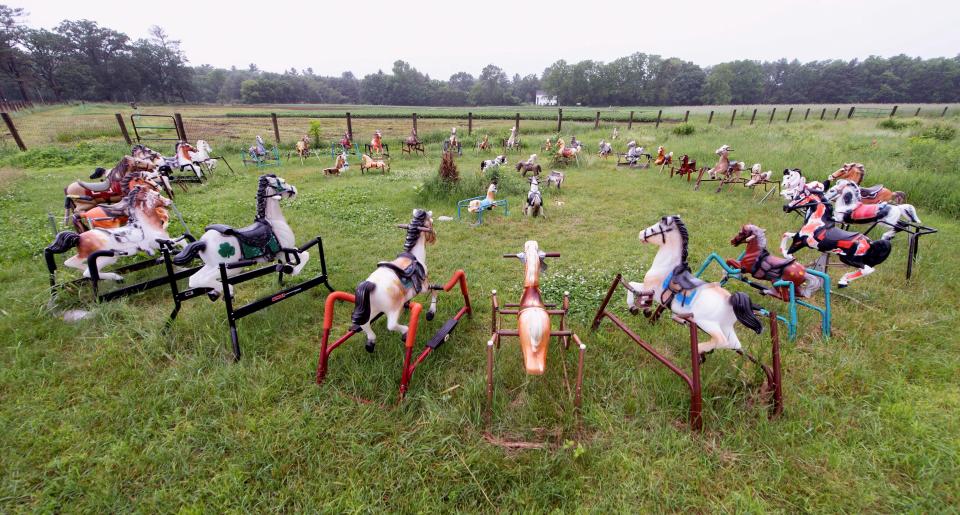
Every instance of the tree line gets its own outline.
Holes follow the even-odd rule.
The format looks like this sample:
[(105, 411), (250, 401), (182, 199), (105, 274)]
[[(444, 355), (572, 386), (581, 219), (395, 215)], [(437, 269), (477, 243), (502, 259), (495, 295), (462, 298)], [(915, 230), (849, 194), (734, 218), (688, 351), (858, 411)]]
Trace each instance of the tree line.
[(673, 57), (636, 53), (607, 63), (590, 60), (571, 63), (559, 59), (540, 74), (511, 75), (490, 63), (477, 76), (461, 71), (444, 80), (434, 79), (399, 59), (388, 73), (381, 71), (358, 78), (348, 71), (338, 76), (319, 76), (310, 68), (277, 73), (262, 71), (254, 63), (245, 69), (191, 66), (179, 43), (159, 27), (151, 27), (148, 38), (135, 39), (89, 20), (63, 21), (51, 30), (26, 26), (24, 9), (0, 6), (0, 100), (225, 103), (359, 103), (381, 105), (467, 106), (478, 105), (514, 105), (533, 102), (538, 89), (557, 96), (561, 105), (616, 106), (647, 105), (752, 104), (771, 103), (960, 102), (960, 56), (925, 59), (900, 55), (888, 58), (874, 56), (864, 59), (800, 62), (796, 60), (763, 61), (738, 60), (705, 67)]

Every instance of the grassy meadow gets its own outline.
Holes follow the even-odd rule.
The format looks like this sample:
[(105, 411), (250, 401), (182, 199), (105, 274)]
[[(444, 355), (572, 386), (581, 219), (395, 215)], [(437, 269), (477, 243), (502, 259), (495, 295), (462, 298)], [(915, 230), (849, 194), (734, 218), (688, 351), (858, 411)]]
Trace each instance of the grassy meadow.
[[(907, 193), (924, 222), (941, 232), (924, 238), (912, 281), (904, 280), (907, 237), (897, 236), (890, 259), (834, 297), (833, 338), (820, 337), (817, 318), (802, 312), (799, 338), (782, 342), (785, 413), (768, 421), (758, 370), (732, 352), (714, 352), (703, 367), (704, 432), (692, 434), (686, 425), (689, 398), (685, 385), (606, 321), (595, 333), (588, 324), (615, 274), (640, 281), (656, 250), (638, 241), (638, 232), (668, 214), (680, 214), (691, 231), (691, 265), (698, 266), (711, 251), (736, 258), (729, 240), (745, 222), (763, 226), (773, 251), (782, 232), (799, 229), (800, 219), (784, 214), (777, 199), (759, 205), (743, 187), (717, 194), (653, 170), (618, 168), (594, 155), (598, 139), (609, 138), (613, 123), (570, 125), (587, 150), (580, 166), (568, 166), (563, 191), (545, 191), (547, 218), (527, 219), (520, 213), (527, 185), (511, 169), (519, 156), (511, 153), (499, 196), (510, 202), (510, 214), (488, 213), (479, 228), (462, 221), (435, 222), (438, 240), (426, 254), (432, 280), (440, 283), (461, 267), (467, 275), (475, 311), (415, 373), (406, 402), (396, 405), (402, 355), (400, 340), (379, 321), (377, 352), (365, 353), (359, 335), (332, 354), (326, 384), (314, 384), (326, 290), (317, 288), (238, 322), (244, 359), (233, 364), (222, 301), (189, 300), (169, 331), (163, 329), (173, 304), (165, 287), (104, 305), (91, 304), (89, 289), (63, 296), (51, 309), (41, 249), (52, 239), (46, 213), (62, 214), (62, 187), (119, 158), (125, 147), (114, 140), (46, 147), (29, 154), (0, 153), (0, 247), (2, 288), (0, 366), (0, 511), (11, 512), (444, 511), (951, 512), (960, 504), (960, 402), (956, 271), (960, 263), (960, 152), (957, 141), (927, 137), (932, 126), (957, 129), (958, 118), (948, 116), (890, 130), (874, 119), (727, 127), (693, 120), (694, 134), (676, 136), (675, 125), (620, 127), (619, 151), (632, 139), (713, 165), (713, 150), (725, 143), (736, 149), (730, 157), (776, 171), (793, 166), (820, 180), (847, 161), (865, 162), (869, 180)], [(439, 147), (431, 142), (427, 157), (404, 157), (394, 148), (391, 173), (360, 175), (356, 160), (341, 178), (320, 173), (333, 160), (288, 161), (274, 171), (300, 190), (283, 211), (301, 242), (322, 235), (331, 284), (350, 292), (377, 264), (402, 250), (404, 224), (416, 206), (453, 217), (457, 199), (484, 193), (478, 157), (464, 136), (464, 156), (457, 159), (462, 186), (447, 197), (424, 185), (438, 172)], [(517, 342), (508, 339), (497, 355), (493, 423), (484, 424), (486, 345), (489, 336), (490, 290), (497, 289), (502, 302), (514, 302), (522, 289), (521, 266), (501, 254), (519, 252), (527, 239), (537, 239), (542, 250), (561, 253), (540, 279), (548, 302), (572, 292), (572, 326), (587, 346), (583, 410), (578, 421), (563, 376), (574, 377), (577, 355), (551, 344), (546, 375), (525, 376)], [(208, 184), (177, 193), (176, 204), (195, 235), (208, 223), (248, 224), (254, 216), (257, 170), (239, 167), (237, 146), (222, 142), (237, 174), (221, 166)], [(621, 293), (615, 307), (639, 335), (680, 363), (689, 363), (686, 330), (665, 318), (655, 325), (627, 314)], [(421, 323), (420, 346), (461, 306), (453, 293), (441, 297), (437, 320)], [(238, 287), (240, 303), (276, 291), (276, 281), (266, 276)], [(768, 357), (769, 337), (736, 326), (751, 352)], [(65, 324), (59, 314), (70, 307), (92, 310), (93, 318)], [(522, 132), (528, 147), (553, 134), (534, 124)], [(509, 122), (474, 128), (474, 136), (503, 137)], [(521, 450), (497, 444), (501, 441), (536, 442), (543, 448)], [(349, 311), (339, 308), (335, 333), (349, 328)], [(353, 126), (359, 143), (368, 139), (371, 126)], [(447, 129), (438, 126), (420, 133), (432, 142)], [(757, 304), (781, 306), (746, 289)], [(318, 273), (320, 261), (312, 259), (304, 274)], [(391, 148), (406, 131), (387, 134)], [(541, 155), (545, 172), (557, 168)]]

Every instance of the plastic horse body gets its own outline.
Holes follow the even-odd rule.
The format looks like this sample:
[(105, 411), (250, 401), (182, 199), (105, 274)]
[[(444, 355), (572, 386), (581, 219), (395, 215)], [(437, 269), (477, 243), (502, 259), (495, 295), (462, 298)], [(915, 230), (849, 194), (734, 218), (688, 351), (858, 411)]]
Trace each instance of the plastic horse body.
[(541, 375), (545, 372), (547, 353), (551, 335), (551, 325), (550, 318), (539, 288), (539, 282), (541, 270), (546, 268), (544, 260), (548, 255), (540, 250), (536, 241), (531, 240), (524, 243), (524, 251), (516, 255), (524, 265), (524, 275), (523, 292), (519, 303), (518, 326), (518, 335), (521, 346), (525, 369), (528, 374)]
[[(838, 283), (839, 288), (846, 287), (851, 281), (870, 274), (874, 272), (874, 267), (887, 259), (891, 250), (890, 240), (883, 239), (872, 241), (863, 234), (845, 231), (835, 227), (832, 204), (824, 196), (821, 189), (813, 188), (804, 188), (783, 208), (785, 212), (806, 209), (804, 224), (797, 233), (784, 233), (781, 243), (781, 250), (784, 256), (789, 258), (797, 251), (805, 247), (809, 247), (818, 251), (837, 254), (841, 262), (858, 269), (842, 276)], [(792, 241), (788, 249), (787, 242)]]
[(296, 144), (295, 149), (298, 156), (302, 160), (309, 157), (310, 147), (310, 141), (308, 136), (303, 136)]
[(724, 182), (729, 182), (739, 177), (739, 173), (745, 168), (745, 163), (736, 161), (731, 163), (729, 159), (729, 152), (734, 150), (726, 144), (718, 148), (715, 152), (719, 157), (717, 164), (707, 172), (711, 179), (716, 179), (721, 176)]
[[(274, 174), (259, 176), (257, 195), (257, 211), (253, 225), (237, 229), (220, 223), (207, 226), (201, 239), (187, 245), (172, 261), (179, 266), (186, 265), (199, 256), (204, 264), (197, 272), (190, 276), (189, 283), (190, 288), (210, 288), (209, 296), (215, 301), (223, 292), (223, 286), (220, 281), (220, 264), (233, 264), (243, 261), (250, 264), (261, 263), (277, 259), (293, 265), (292, 275), (298, 275), (309, 260), (309, 252), (296, 250), (295, 235), (283, 216), (280, 206), (281, 199), (293, 199), (297, 194), (296, 188)], [(241, 272), (241, 267), (228, 268), (228, 278)]]
[(468, 211), (472, 213), (476, 213), (482, 210), (486, 210), (493, 209), (496, 205), (495, 193), (497, 192), (497, 188), (496, 183), (491, 183), (487, 189), (486, 198), (481, 200), (471, 200), (468, 206)]
[(504, 146), (506, 150), (520, 149), (520, 140), (517, 133), (517, 127), (513, 126), (510, 130), (510, 134), (509, 138), (505, 141)]
[[(807, 273), (806, 268), (793, 258), (781, 258), (770, 254), (766, 247), (766, 238), (764, 229), (751, 224), (742, 225), (740, 230), (730, 241), (731, 245), (736, 246), (746, 244), (746, 249), (743, 256), (738, 260), (730, 259), (726, 260), (727, 265), (740, 270), (758, 279), (775, 283), (781, 280), (792, 282), (794, 286), (794, 291), (801, 297), (809, 297), (822, 286), (822, 280), (814, 275)], [(789, 287), (785, 286), (764, 290), (765, 294), (776, 297), (786, 302), (790, 300)]]
[(489, 139), (488, 135), (484, 135), (477, 145), (477, 151), (483, 151), (490, 150), (491, 146), (490, 147)]
[(611, 145), (605, 141), (601, 139), (599, 143), (599, 148), (598, 155), (603, 158), (607, 158), (611, 155), (613, 150)]
[(527, 198), (526, 204), (524, 208), (524, 213), (530, 216), (535, 217), (545, 213), (543, 211), (543, 202), (541, 193), (539, 189), (539, 182), (536, 175), (528, 179), (531, 185)]
[(79, 234), (71, 231), (60, 232), (48, 249), (54, 253), (62, 253), (73, 247), (77, 247), (77, 254), (67, 259), (63, 265), (83, 271), (83, 276), (87, 278), (91, 277), (87, 258), (98, 251), (114, 251), (113, 255), (105, 255), (95, 260), (100, 279), (119, 281), (123, 279), (119, 274), (99, 272), (103, 267), (113, 264), (121, 257), (137, 254), (142, 251), (152, 256), (160, 247), (159, 241), (170, 241), (167, 229), (169, 217), (166, 207), (170, 205), (170, 201), (162, 197), (157, 191), (141, 188), (135, 188), (124, 198), (129, 207), (129, 220), (126, 226), (109, 229), (97, 228)]
[(860, 189), (863, 204), (875, 204), (886, 201), (897, 204), (904, 203), (906, 199), (906, 194), (901, 191), (892, 191), (880, 184), (869, 187), (862, 187), (861, 185), (866, 173), (864, 165), (860, 163), (845, 163), (841, 168), (834, 172), (828, 177), (827, 184), (834, 180), (845, 179), (849, 180), (857, 184)]
[(755, 163), (751, 169), (750, 178), (745, 184), (748, 187), (750, 187), (762, 184), (769, 183), (772, 176), (772, 171), (763, 172), (762, 167), (760, 163)]
[[(104, 180), (99, 182), (74, 181), (64, 189), (65, 199), (64, 204), (65, 210), (64, 223), (69, 225), (71, 216), (75, 213), (80, 214), (102, 203), (118, 202), (123, 196), (122, 179), (128, 174), (133, 172), (151, 170), (154, 166), (153, 162), (128, 156), (124, 156), (114, 168), (107, 172)], [(96, 177), (104, 174), (102, 167), (91, 177)]]
[(378, 154), (382, 154), (383, 152), (382, 134), (380, 130), (376, 130), (370, 143), (370, 152)]
[(248, 148), (248, 152), (251, 157), (256, 160), (265, 156), (267, 151), (266, 150), (264, 141), (260, 135), (256, 135), (256, 144)]
[[(352, 316), (353, 324), (363, 330), (367, 337), (366, 350), (373, 352), (377, 338), (371, 327), (372, 322), (381, 312), (386, 315), (388, 330), (400, 333), (402, 341), (406, 340), (408, 327), (399, 323), (399, 319), (406, 303), (421, 293), (428, 285), (428, 271), (426, 259), (426, 244), (436, 243), (436, 234), (433, 229), (432, 212), (415, 209), (411, 223), (399, 226), (407, 230), (404, 250), (392, 261), (378, 263), (376, 270), (357, 286), (355, 294), (355, 309)], [(436, 311), (437, 292), (434, 288), (431, 293), (431, 304), (426, 317), (431, 321)]]
[(362, 154), (361, 159), (360, 168), (362, 173), (370, 169), (377, 169), (381, 170), (385, 173), (390, 170), (390, 165), (381, 159), (374, 159), (366, 154)]
[[(214, 151), (211, 146), (204, 140), (198, 140), (194, 149), (191, 153), (192, 162), (204, 166), (208, 172), (213, 172), (216, 168), (218, 161), (210, 156), (210, 153)], [(307, 143), (307, 151), (309, 148), (308, 139), (305, 135), (302, 141)], [(300, 151), (300, 142), (298, 142), (298, 154)]]
[(131, 206), (126, 198), (130, 191), (137, 188), (159, 192), (160, 189), (155, 177), (156, 173), (140, 172), (133, 172), (125, 176), (121, 181), (121, 189), (125, 197), (115, 204), (100, 204), (82, 213), (74, 214), (74, 226), (78, 233), (94, 228), (117, 228), (125, 225), (128, 221)]
[(657, 155), (654, 161), (654, 165), (666, 166), (672, 164), (673, 152), (666, 154), (664, 146), (658, 146)]
[(523, 161), (519, 161), (516, 166), (516, 170), (522, 173), (522, 177), (525, 177), (527, 172), (533, 172), (534, 175), (537, 176), (541, 173), (542, 169), (540, 165), (536, 163), (537, 158), (537, 154), (532, 154), (527, 160)]
[(653, 263), (645, 275), (643, 283), (630, 282), (627, 297), (628, 307), (633, 311), (642, 308), (649, 311), (653, 299), (657, 299), (661, 305), (678, 315), (692, 315), (697, 326), (711, 336), (710, 340), (699, 344), (698, 350), (701, 354), (720, 348), (739, 350), (742, 345), (733, 327), (737, 321), (759, 334), (763, 326), (753, 313), (753, 305), (748, 295), (742, 292), (732, 294), (716, 283), (708, 283), (694, 277), (687, 262), (688, 248), (688, 232), (678, 215), (662, 217), (659, 222), (643, 230), (639, 236), (641, 242), (657, 245), (659, 249)]
[(345, 150), (337, 156), (334, 167), (322, 169), (325, 175), (338, 175), (344, 170), (348, 169), (348, 164)]
[(892, 239), (898, 231), (904, 230), (906, 226), (900, 221), (905, 219), (909, 222), (917, 224), (921, 223), (914, 206), (905, 203), (897, 204), (891, 204), (884, 202), (873, 204), (864, 204), (857, 184), (845, 179), (841, 179), (825, 193), (826, 199), (835, 203), (834, 212), (834, 220), (841, 223), (855, 224), (880, 223), (892, 228), (883, 234), (883, 239)]

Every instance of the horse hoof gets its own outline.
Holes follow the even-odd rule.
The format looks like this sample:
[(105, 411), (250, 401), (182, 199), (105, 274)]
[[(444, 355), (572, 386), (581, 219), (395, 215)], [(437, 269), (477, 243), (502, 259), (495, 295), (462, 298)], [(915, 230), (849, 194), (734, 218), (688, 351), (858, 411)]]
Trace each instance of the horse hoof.
[(427, 321), (431, 321), (434, 319), (435, 315), (436, 314), (432, 311), (428, 311), (426, 315), (426, 319)]
[(405, 332), (400, 335), (401, 342), (404, 343), (406, 342), (407, 338), (407, 333)]
[(375, 349), (376, 341), (374, 340), (367, 340), (366, 344), (365, 345), (365, 350), (369, 353), (373, 353)]
[(846, 283), (838, 283), (838, 288), (844, 288), (848, 287), (848, 284)]
[(218, 300), (221, 295), (221, 293), (214, 291), (212, 291), (207, 293), (207, 295), (211, 302), (214, 302)]

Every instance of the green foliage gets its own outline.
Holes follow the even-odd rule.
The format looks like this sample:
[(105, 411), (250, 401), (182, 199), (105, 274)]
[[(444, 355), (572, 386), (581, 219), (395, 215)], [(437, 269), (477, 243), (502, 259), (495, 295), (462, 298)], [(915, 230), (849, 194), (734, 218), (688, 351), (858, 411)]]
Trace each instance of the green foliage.
[(57, 133), (54, 140), (59, 143), (73, 143), (102, 138), (115, 140), (120, 139), (122, 135), (118, 127), (111, 129), (101, 129), (97, 128), (72, 130)]
[(0, 157), (0, 165), (21, 168), (37, 169), (42, 168), (55, 168), (78, 165), (90, 165), (110, 167), (116, 164), (120, 157), (130, 150), (122, 143), (108, 144), (82, 142), (72, 147), (44, 147), (23, 152), (9, 153)]
[(683, 136), (688, 136), (693, 134), (696, 132), (696, 128), (693, 124), (689, 123), (681, 123), (673, 128), (671, 132), (676, 135)]
[(953, 140), (956, 136), (957, 132), (956, 128), (952, 126), (938, 123), (928, 127), (919, 132), (916, 137), (920, 139), (925, 139), (941, 141), (945, 142)]
[(315, 148), (320, 148), (320, 138), (323, 131), (322, 125), (320, 121), (316, 120), (311, 120), (308, 131), (308, 133), (313, 139), (313, 143)]
[(896, 130), (901, 130), (909, 126), (907, 122), (899, 120), (895, 118), (888, 118), (878, 123), (878, 127), (887, 129)]

